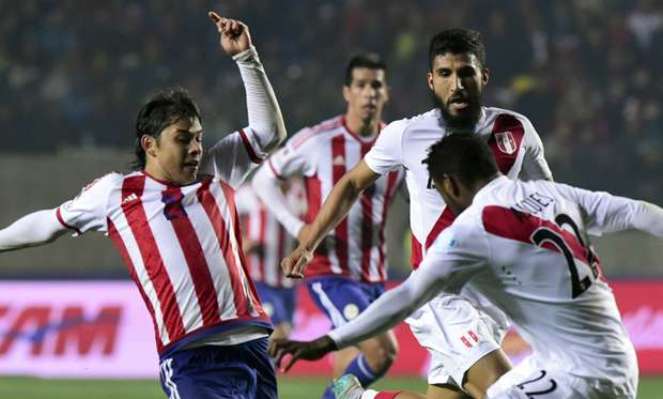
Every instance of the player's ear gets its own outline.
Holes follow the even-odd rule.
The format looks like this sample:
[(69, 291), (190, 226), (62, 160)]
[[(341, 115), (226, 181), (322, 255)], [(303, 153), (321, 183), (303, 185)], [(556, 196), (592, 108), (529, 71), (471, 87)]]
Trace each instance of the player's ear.
[(146, 154), (147, 154), (153, 157), (156, 156), (157, 145), (157, 141), (156, 138), (150, 135), (145, 134), (141, 137), (140, 142), (141, 146)]
[(481, 71), (482, 84), (485, 85), (488, 83), (490, 75), (490, 71), (487, 67), (483, 67)]
[(444, 179), (444, 183), (446, 186), (447, 193), (448, 193), (452, 194), (455, 199), (461, 195), (461, 190), (460, 183), (456, 177), (452, 175), (448, 175), (448, 179)]
[(433, 80), (433, 74), (430, 70), (427, 74), (427, 82), (428, 86), (431, 91), (434, 91)]
[(342, 90), (343, 97), (347, 104), (350, 100), (350, 88), (348, 85), (344, 84)]

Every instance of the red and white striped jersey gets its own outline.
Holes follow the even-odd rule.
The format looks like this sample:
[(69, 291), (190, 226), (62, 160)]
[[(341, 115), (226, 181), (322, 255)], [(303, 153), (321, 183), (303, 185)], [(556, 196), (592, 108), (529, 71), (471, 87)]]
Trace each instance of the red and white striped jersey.
[(253, 161), (258, 161), (266, 156), (250, 128), (228, 135), (207, 152), (198, 182), (183, 186), (173, 185), (151, 177), (141, 170), (128, 174), (110, 173), (87, 186), (75, 199), (66, 202), (57, 209), (57, 215), (62, 224), (81, 233), (91, 230), (106, 232), (120, 252), (132, 278), (136, 283), (153, 320), (158, 351), (162, 355), (197, 341), (215, 336), (227, 338), (236, 329), (256, 328), (265, 331), (270, 328), (269, 319), (262, 307), (249, 276), (242, 250), (240, 228), (233, 189), (241, 184)]
[[(376, 143), (363, 159), (375, 173), (382, 174), (405, 167), (406, 173), (405, 178), (410, 198), (410, 222), (412, 234), (412, 252), (411, 263), (415, 269), (435, 239), (453, 221), (454, 216), (430, 182), (426, 165), (421, 162), (427, 157), (429, 147), (449, 133), (445, 126), (441, 113), (438, 108), (414, 117), (392, 122), (382, 131)], [(526, 117), (512, 111), (491, 107), (483, 107), (480, 119), (476, 127), (476, 133), (485, 138), (494, 154), (500, 171), (509, 177), (527, 180), (553, 178), (545, 160), (542, 143), (535, 129)]]
[[(249, 271), (254, 282), (260, 282), (273, 287), (282, 288), (289, 288), (294, 286), (295, 280), (285, 277), (280, 267), (280, 261), (295, 247), (296, 241), (279, 222), (255, 193), (250, 184), (245, 184), (236, 192), (236, 202), (242, 228), (244, 246), (251, 242), (252, 250), (245, 254)], [(306, 202), (304, 187), (302, 181), (296, 177), (287, 181), (288, 186), (285, 192), (289, 208), (294, 214), (302, 216), (305, 214)]]
[[(315, 252), (314, 258), (304, 272), (307, 277), (326, 275), (343, 275), (367, 282), (383, 282), (386, 278), (387, 261), (384, 230), (386, 223), (387, 210), (404, 175), (402, 168), (394, 168), (385, 176), (381, 177), (361, 194), (360, 198), (352, 207), (347, 216), (323, 242)], [(286, 178), (299, 175), (305, 178), (308, 207), (305, 222), (311, 223), (334, 186), (344, 174), (357, 164), (373, 145), (378, 135), (371, 137), (362, 137), (349, 130), (343, 116), (337, 116), (312, 127), (301, 130), (290, 139), (286, 145), (269, 158), (267, 164), (272, 173), (278, 178)]]

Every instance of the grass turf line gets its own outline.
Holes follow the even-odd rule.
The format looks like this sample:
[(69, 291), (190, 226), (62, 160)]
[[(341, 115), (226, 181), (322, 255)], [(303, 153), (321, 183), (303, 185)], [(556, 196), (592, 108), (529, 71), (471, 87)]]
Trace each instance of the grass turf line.
[[(157, 381), (151, 380), (58, 380), (17, 377), (0, 377), (0, 398), (11, 397), (25, 399), (109, 399), (113, 398), (134, 399), (162, 399), (166, 398)], [(325, 387), (328, 380), (322, 378), (308, 377), (281, 377), (279, 381), (279, 396), (284, 399), (305, 399), (318, 398)], [(426, 385), (424, 381), (414, 378), (390, 378), (375, 385), (379, 389), (425, 391)], [(642, 377), (640, 381), (638, 399), (660, 399), (660, 394), (663, 390), (663, 376), (659, 377)]]

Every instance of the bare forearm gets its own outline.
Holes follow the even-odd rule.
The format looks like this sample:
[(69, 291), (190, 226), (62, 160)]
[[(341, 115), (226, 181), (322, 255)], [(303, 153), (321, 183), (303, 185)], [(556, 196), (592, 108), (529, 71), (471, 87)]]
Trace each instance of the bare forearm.
[(325, 201), (315, 219), (311, 224), (308, 235), (302, 243), (306, 247), (311, 249), (317, 247), (325, 236), (346, 217), (352, 206), (356, 201), (364, 188), (359, 186), (346, 174), (334, 187)]
[(61, 235), (66, 232), (66, 228), (60, 224), (55, 215), (55, 210), (42, 210), (26, 215), (0, 231), (0, 252), (4, 252), (29, 247), (41, 245), (51, 242)]

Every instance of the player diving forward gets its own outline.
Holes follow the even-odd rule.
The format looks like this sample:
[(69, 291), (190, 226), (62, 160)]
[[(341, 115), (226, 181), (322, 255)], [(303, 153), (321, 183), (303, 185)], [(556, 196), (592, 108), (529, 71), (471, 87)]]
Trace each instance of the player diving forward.
[(257, 296), (241, 251), (241, 238), (233, 191), (239, 187), (250, 168), (262, 159), (285, 138), (286, 133), (278, 103), (250, 37), (248, 27), (239, 21), (223, 18), (212, 12), (209, 16), (219, 30), (221, 48), (237, 62), (246, 91), (249, 126), (224, 137), (203, 155), (202, 141), (203, 132), (199, 110), (187, 93), (181, 90), (160, 93), (149, 100), (139, 111), (136, 123), (136, 149), (138, 170), (128, 174), (110, 173), (90, 184), (75, 198), (54, 209), (38, 211), (25, 216), (0, 232), (0, 252), (49, 243), (69, 230), (79, 234), (92, 230), (106, 232), (119, 251), (153, 319), (163, 390), (171, 398), (201, 399), (225, 397), (277, 399), (276, 380), (271, 360), (267, 353), (267, 338), (271, 330), (271, 324)]
[[(519, 333), (533, 349), (532, 355), (513, 369), (502, 374), (495, 384), (474, 397), (526, 399), (636, 398), (638, 377), (637, 361), (634, 348), (627, 335), (611, 290), (601, 275), (599, 259), (589, 245), (587, 234), (596, 235), (630, 229), (637, 229), (663, 238), (663, 209), (648, 203), (545, 181), (513, 181), (500, 174), (490, 150), (482, 141), (468, 135), (451, 135), (434, 145), (425, 161), (436, 189), (458, 217), (434, 242), (419, 268), (400, 286), (384, 294), (355, 320), (312, 342), (274, 342), (270, 350), (279, 360), (289, 353), (294, 355), (287, 367), (298, 359), (314, 359), (329, 351), (341, 348), (390, 328), (442, 291), (457, 292), (465, 285), (471, 285), (506, 313)], [(420, 397), (407, 393), (364, 391), (352, 376), (344, 376), (334, 385), (338, 399), (405, 398)]]
[[(436, 107), (429, 112), (390, 123), (381, 133), (376, 142), (363, 159), (336, 184), (296, 251), (283, 262), (283, 267), (295, 276), (299, 275), (318, 243), (345, 215), (350, 207), (365, 189), (381, 176), (405, 166), (407, 187), (410, 197), (410, 224), (413, 235), (413, 268), (417, 266), (438, 235), (451, 224), (455, 215), (432, 186), (426, 166), (422, 163), (429, 147), (448, 134), (476, 134), (488, 143), (502, 173), (510, 178), (533, 179), (552, 179), (543, 155), (543, 147), (536, 131), (527, 118), (515, 112), (498, 108), (481, 106), (481, 94), (489, 79), (484, 46), (478, 32), (462, 29), (443, 30), (430, 41), (428, 82)], [(510, 366), (499, 346), (505, 329), (504, 316), (489, 304), (484, 303), (480, 312), (465, 296), (474, 293), (466, 289), (461, 296), (444, 293), (415, 312), (407, 321), (418, 342), (431, 353), (431, 368), (428, 375), (429, 397), (439, 399), (465, 398), (465, 392), (483, 391), (493, 382), (498, 372)]]

